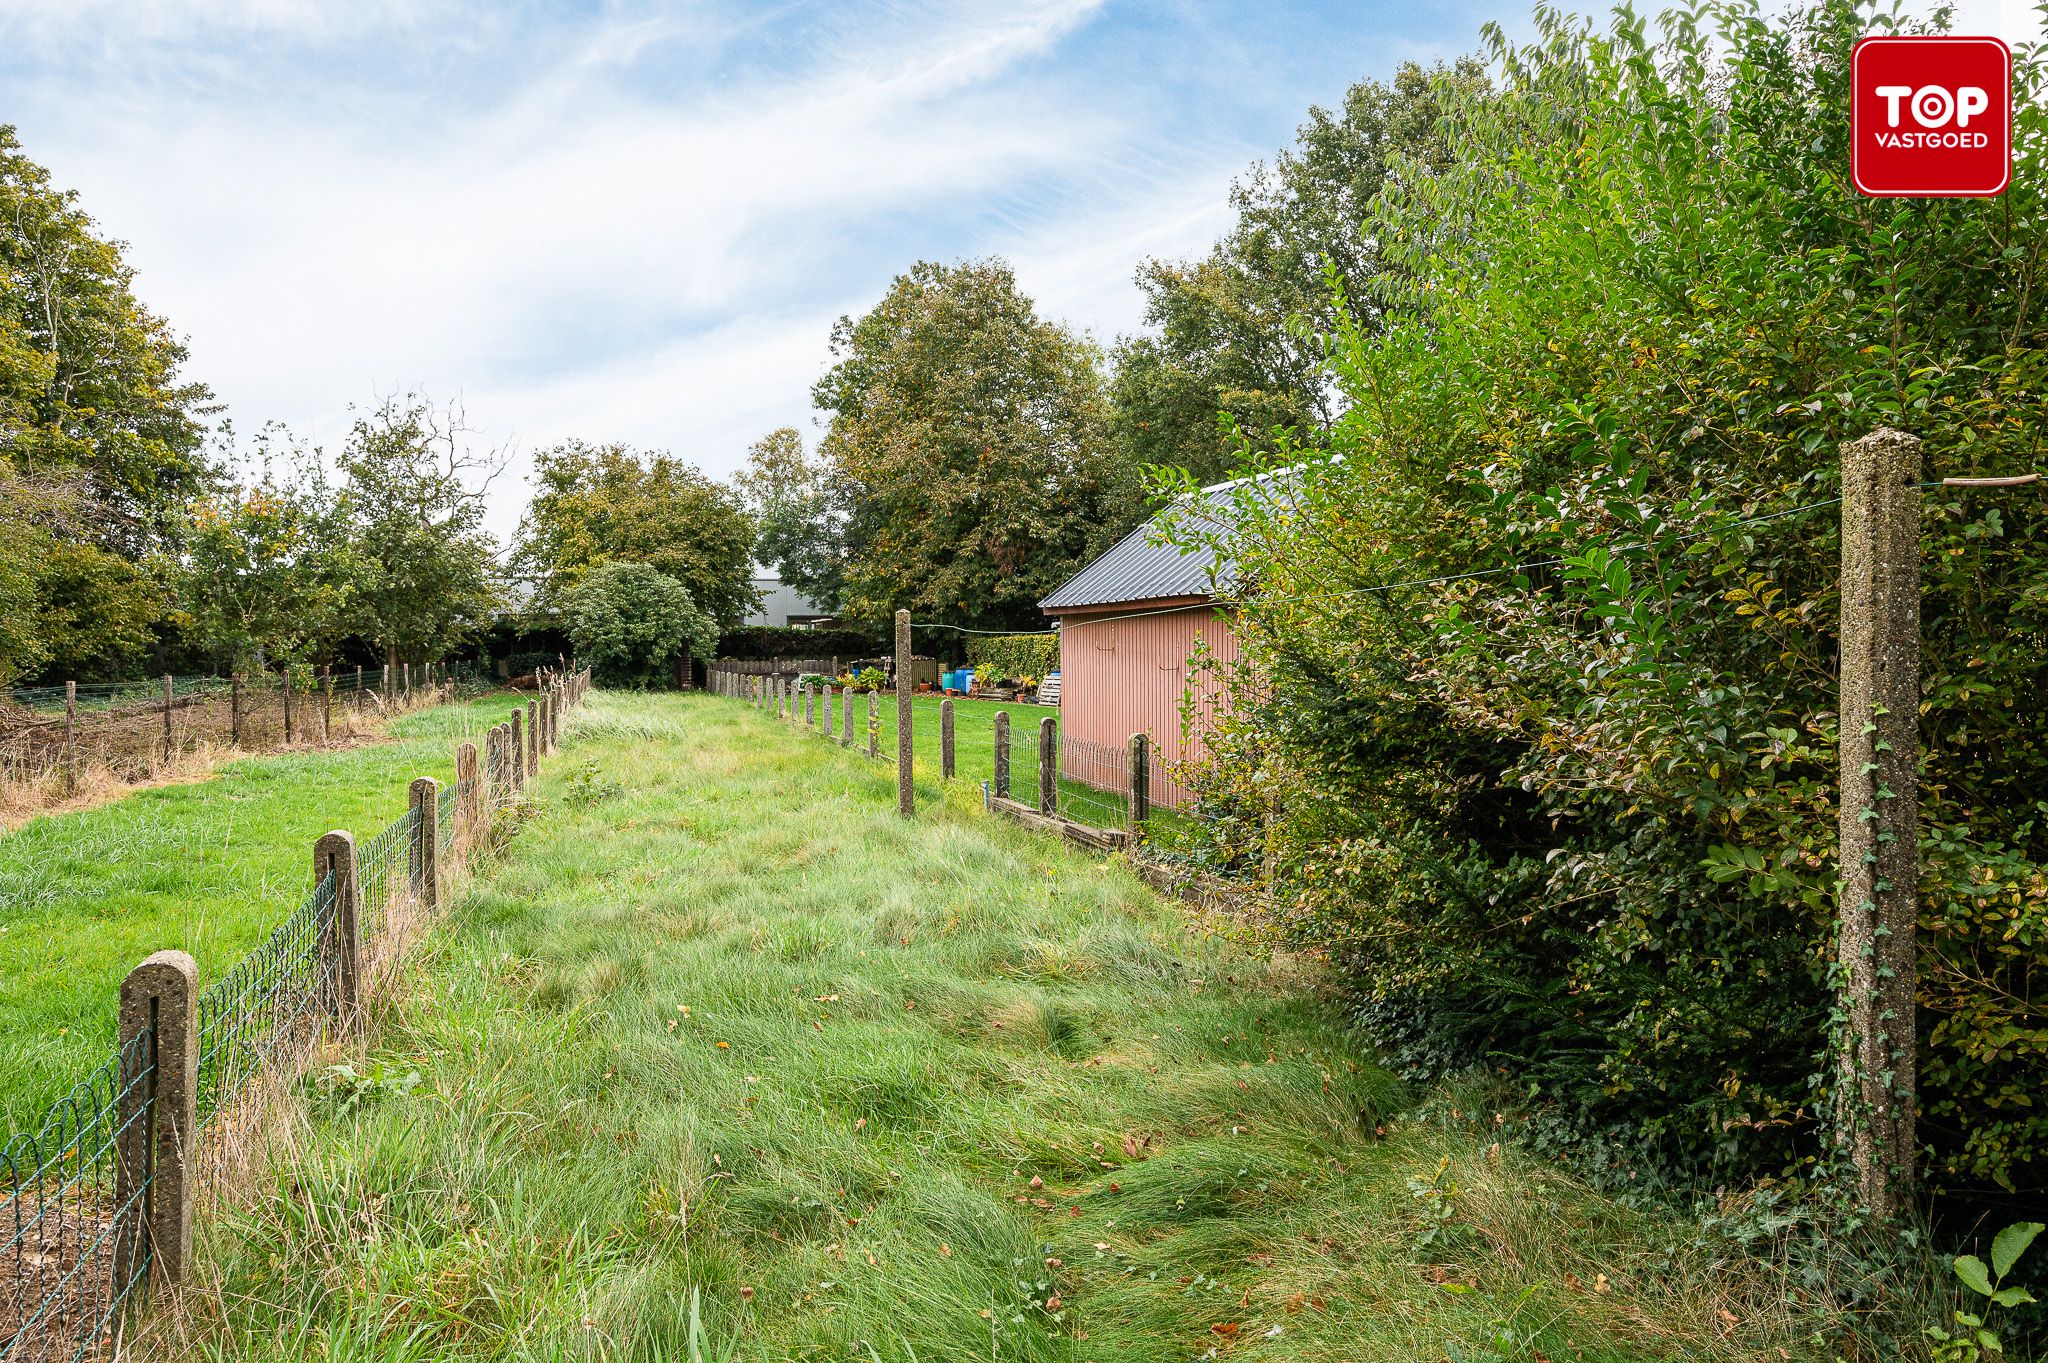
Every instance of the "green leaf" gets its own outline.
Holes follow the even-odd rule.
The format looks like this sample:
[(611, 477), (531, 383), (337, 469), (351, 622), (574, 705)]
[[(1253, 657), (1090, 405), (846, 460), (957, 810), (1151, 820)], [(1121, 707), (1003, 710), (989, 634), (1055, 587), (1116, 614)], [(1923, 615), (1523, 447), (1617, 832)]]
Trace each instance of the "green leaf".
[(1968, 1288), (1988, 1298), (1993, 1294), (1993, 1288), (1984, 1263), (1974, 1255), (1958, 1256), (1954, 1263), (1955, 1274)]
[(1992, 1294), (1991, 1301), (2001, 1307), (2011, 1307), (2023, 1304), (2031, 1304), (2036, 1300), (2025, 1287), (2009, 1287)]
[(2022, 1222), (2007, 1226), (1994, 1239), (1991, 1254), (1992, 1268), (1998, 1278), (2003, 1278), (2044, 1228), (2041, 1222)]

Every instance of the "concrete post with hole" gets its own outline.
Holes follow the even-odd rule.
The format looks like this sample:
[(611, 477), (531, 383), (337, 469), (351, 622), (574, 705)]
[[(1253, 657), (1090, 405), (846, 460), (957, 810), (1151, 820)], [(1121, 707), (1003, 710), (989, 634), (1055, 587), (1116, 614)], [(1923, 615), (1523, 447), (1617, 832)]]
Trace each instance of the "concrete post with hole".
[(914, 814), (913, 758), (913, 717), (911, 619), (909, 610), (899, 609), (895, 614), (895, 687), (896, 697), (898, 792), (899, 814), (908, 817)]
[(184, 1279), (191, 1259), (193, 1212), (196, 1189), (196, 1098), (198, 1083), (198, 970), (192, 956), (170, 949), (144, 958), (124, 979), (118, 996), (118, 1055), (133, 1058), (120, 1066), (114, 1199), (114, 1283), (130, 1281), (140, 1256), (147, 1252), (149, 1272), (137, 1294), (144, 1298), (156, 1280), (170, 1287)]
[(314, 875), (316, 884), (331, 874), (333, 878), (332, 899), (320, 923), (320, 953), (328, 981), (330, 1014), (347, 1021), (356, 1015), (360, 999), (360, 928), (361, 893), (354, 836), (343, 829), (323, 834), (314, 848)]

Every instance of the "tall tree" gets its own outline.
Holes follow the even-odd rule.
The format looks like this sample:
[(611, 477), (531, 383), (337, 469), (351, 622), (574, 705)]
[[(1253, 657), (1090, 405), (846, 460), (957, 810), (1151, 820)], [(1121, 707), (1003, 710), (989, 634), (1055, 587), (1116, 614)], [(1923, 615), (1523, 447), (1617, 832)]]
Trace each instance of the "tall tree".
[(1006, 262), (987, 260), (948, 266), (922, 261), (896, 280), (880, 304), (860, 318), (842, 317), (832, 332), (835, 363), (814, 388), (814, 402), (833, 416), (823, 448), (845, 506), (842, 614), (878, 626), (897, 608), (978, 627), (1018, 627), (1040, 623), (1034, 602), (1072, 573), (1109, 535), (1132, 524), (1139, 512), (1132, 476), (1113, 456), (1099, 355), (1088, 340), (1038, 316)]
[(72, 191), (55, 189), (47, 170), (23, 155), (13, 127), (0, 124), (0, 448), (25, 478), (76, 470), (86, 478), (88, 495), (108, 512), (94, 521), (93, 542), (138, 559), (175, 523), (183, 505), (208, 485), (204, 417), (210, 410), (210, 391), (178, 376), (187, 352), (165, 323), (136, 299), (120, 243), (101, 236)]
[(345, 480), (340, 500), (351, 561), (350, 617), (357, 632), (375, 642), (390, 662), (435, 660), (486, 628), (502, 594), (495, 565), (495, 546), (482, 528), (486, 490), (501, 464), (495, 454), (471, 451), (459, 408), (437, 409), (419, 394), (387, 397), (355, 420), (339, 463)]
[(757, 526), (756, 556), (761, 562), (776, 566), (784, 582), (824, 609), (837, 612), (843, 592), (843, 533), (846, 516), (829, 463), (805, 450), (801, 434), (792, 427), (781, 427), (756, 441), (748, 450), (748, 465), (734, 479)]
[(692, 603), (725, 630), (737, 625), (758, 602), (750, 579), (756, 531), (737, 494), (668, 452), (637, 452), (625, 446), (571, 440), (536, 454), (536, 491), (521, 524), (517, 551), (520, 568), (535, 581), (535, 609), (554, 616), (569, 609), (569, 595), (593, 569), (608, 562), (647, 563), (681, 584)]
[(1146, 261), (1136, 277), (1147, 296), (1147, 332), (1124, 340), (1116, 350), (1113, 389), (1117, 441), (1141, 463), (1185, 468), (1201, 483), (1228, 475), (1234, 465), (1237, 432), (1218, 419), (1221, 412), (1254, 444), (1265, 445), (1277, 426), (1315, 442), (1343, 410), (1347, 398), (1328, 378), (1323, 339), (1340, 329), (1333, 283), (1349, 301), (1353, 323), (1370, 332), (1380, 324), (1378, 280), (1391, 265), (1367, 223), (1378, 195), (1446, 165), (1445, 113), (1490, 88), (1482, 66), (1468, 57), (1451, 66), (1403, 64), (1390, 84), (1366, 80), (1351, 87), (1339, 109), (1312, 108), (1292, 147), (1252, 169), (1231, 190), (1238, 219), (1205, 258), (1191, 262)]

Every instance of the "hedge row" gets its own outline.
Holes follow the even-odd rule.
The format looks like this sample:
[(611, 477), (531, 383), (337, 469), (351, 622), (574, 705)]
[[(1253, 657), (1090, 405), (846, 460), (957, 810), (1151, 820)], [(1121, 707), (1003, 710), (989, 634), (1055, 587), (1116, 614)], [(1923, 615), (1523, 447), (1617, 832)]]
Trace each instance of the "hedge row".
[(766, 626), (740, 628), (720, 635), (716, 656), (742, 659), (860, 657), (872, 656), (883, 647), (875, 636), (857, 630), (841, 629), (819, 630)]
[(1040, 679), (1059, 669), (1059, 636), (1054, 632), (974, 638), (967, 646), (968, 663), (979, 673), (987, 673), (993, 679)]

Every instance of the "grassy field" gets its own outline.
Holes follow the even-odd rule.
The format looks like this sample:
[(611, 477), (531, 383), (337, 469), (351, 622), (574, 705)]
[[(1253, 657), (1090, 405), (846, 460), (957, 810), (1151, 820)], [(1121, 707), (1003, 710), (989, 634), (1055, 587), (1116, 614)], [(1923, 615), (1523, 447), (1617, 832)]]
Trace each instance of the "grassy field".
[(181, 1356), (282, 1359), (885, 1360), (1597, 1360), (1814, 1356), (1783, 1316), (1785, 1284), (1738, 1255), (1700, 1248), (1686, 1223), (1618, 1207), (1501, 1144), (1494, 1114), (1440, 1093), (1425, 1108), (1369, 1060), (1307, 965), (1255, 957), (1195, 929), (1123, 869), (984, 815), (967, 785), (921, 780), (917, 820), (894, 815), (892, 772), (713, 698), (600, 696), (573, 723), (565, 757), (534, 786), (535, 812), (506, 853), (465, 886), (348, 1068), (310, 1078), (266, 1173), (203, 1233), (201, 1278), (178, 1325)]
[(313, 841), (334, 827), (370, 835), (404, 812), (407, 781), (421, 774), (453, 779), (453, 744), (479, 734), (510, 711), (510, 700), (497, 698), (418, 712), (393, 722), (390, 740), (351, 747), (254, 757), (226, 764), (204, 781), (142, 789), (94, 809), (36, 818), (0, 837), (0, 1085), (0, 1126), (19, 1130), (112, 1051), (118, 983), (129, 968), (153, 950), (182, 947), (200, 962), (203, 983), (264, 937), (309, 888)]

